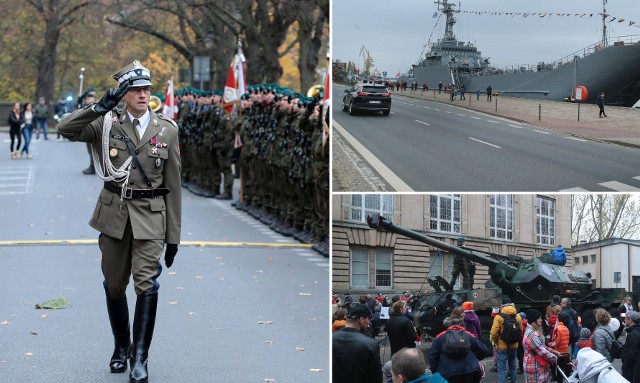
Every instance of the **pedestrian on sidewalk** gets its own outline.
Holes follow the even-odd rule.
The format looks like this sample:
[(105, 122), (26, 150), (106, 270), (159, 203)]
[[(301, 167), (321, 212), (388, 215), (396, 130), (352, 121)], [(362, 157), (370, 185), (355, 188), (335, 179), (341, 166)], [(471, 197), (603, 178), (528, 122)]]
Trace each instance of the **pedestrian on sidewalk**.
[(30, 159), (33, 157), (29, 152), (29, 147), (32, 136), (33, 130), (33, 124), (34, 116), (32, 108), (32, 103), (28, 102), (24, 106), (22, 114), (24, 121), (24, 126), (22, 129), (22, 133), (24, 137), (24, 143), (21, 155), (23, 158)]
[(48, 106), (45, 102), (45, 98), (40, 96), (38, 103), (34, 108), (35, 115), (36, 119), (35, 118), (36, 130), (36, 139), (39, 139), (40, 131), (41, 129), (43, 133), (44, 140), (48, 140), (47, 133), (47, 122), (50, 115), (50, 111)]
[(486, 89), (487, 95), (487, 101), (490, 102), (491, 102), (492, 98), (492, 88), (490, 84)]
[(478, 88), (476, 91), (476, 100), (479, 100), (480, 93), (480, 89)]
[[(127, 371), (127, 359), (131, 360), (130, 382), (148, 382), (149, 349), (155, 326), (159, 285), (157, 280), (163, 270), (160, 263), (165, 243), (164, 259), (167, 268), (171, 267), (178, 250), (181, 231), (181, 163), (178, 145), (178, 128), (172, 120), (151, 110), (149, 106), (152, 84), (149, 70), (136, 60), (112, 76), (119, 84), (118, 89), (110, 88), (100, 101), (75, 111), (57, 126), (63, 136), (71, 141), (91, 142), (99, 161), (98, 173), (105, 182), (89, 225), (101, 232), (98, 243), (102, 254), (101, 268), (103, 273), (108, 315), (114, 337), (115, 348), (110, 362), (111, 373), (121, 373)], [(137, 298), (132, 332), (130, 328), (126, 288), (132, 275)], [(125, 104), (123, 108), (114, 109), (122, 99)]]
[[(15, 102), (13, 107), (9, 114), (8, 122), (9, 126), (11, 159), (19, 159), (21, 154), (19, 154), (21, 143), (21, 131), (20, 133), (21, 126), (24, 122), (24, 118), (20, 111), (20, 102)], [(17, 137), (17, 144), (14, 151), (14, 143), (16, 140)]]
[(439, 90), (439, 94), (441, 94), (443, 86), (442, 82), (439, 82), (438, 86)]
[(604, 109), (604, 98), (605, 94), (604, 92), (600, 92), (599, 96), (597, 97), (596, 102), (599, 107), (599, 118), (603, 118), (603, 114), (605, 118), (607, 116)]
[(459, 86), (460, 92), (460, 100), (466, 100), (465, 94), (466, 90), (465, 85), (463, 84)]

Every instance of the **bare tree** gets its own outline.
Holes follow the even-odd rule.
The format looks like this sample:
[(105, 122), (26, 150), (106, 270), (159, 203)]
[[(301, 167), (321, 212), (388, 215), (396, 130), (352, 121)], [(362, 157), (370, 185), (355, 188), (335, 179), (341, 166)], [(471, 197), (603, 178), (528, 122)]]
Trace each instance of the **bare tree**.
[(315, 71), (318, 65), (319, 59), (318, 53), (323, 42), (323, 30), (328, 19), (324, 10), (308, 0), (300, 3), (299, 11), (299, 23), (298, 36), (297, 40), (300, 45), (299, 50), (300, 54), (299, 56), (298, 67), (300, 74), (301, 86), (301, 90), (304, 91), (316, 83)]
[(43, 45), (40, 55), (36, 87), (35, 99), (43, 95), (49, 102), (53, 99), (55, 80), (55, 71), (57, 60), (57, 48), (60, 36), (61, 30), (66, 26), (72, 25), (77, 19), (83, 9), (89, 5), (89, 1), (67, 0), (30, 0), (26, 1), (35, 9), (37, 15), (41, 17), (45, 24), (45, 29)]
[(573, 219), (572, 226), (572, 239), (574, 244), (578, 244), (582, 241), (588, 242), (616, 238), (634, 239), (640, 237), (640, 209), (637, 198), (629, 194), (581, 194), (572, 196)]

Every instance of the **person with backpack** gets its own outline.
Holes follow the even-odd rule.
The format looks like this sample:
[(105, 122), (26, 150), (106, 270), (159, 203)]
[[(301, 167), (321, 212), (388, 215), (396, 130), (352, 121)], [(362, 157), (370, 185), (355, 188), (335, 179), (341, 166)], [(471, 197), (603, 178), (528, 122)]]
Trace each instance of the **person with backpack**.
[(556, 363), (557, 358), (555, 352), (545, 345), (545, 339), (542, 324), (542, 314), (537, 310), (533, 309), (529, 309), (526, 313), (528, 323), (526, 327), (523, 342), (524, 353), (523, 364), (525, 383), (548, 383), (550, 380), (550, 370), (552, 365)]
[(507, 373), (510, 374), (511, 383), (516, 383), (516, 375), (517, 353), (518, 345), (522, 340), (522, 320), (510, 298), (506, 297), (502, 299), (502, 306), (498, 315), (495, 316), (490, 333), (491, 340), (497, 344), (498, 362), (498, 374), (500, 383), (506, 383)]
[(611, 317), (609, 313), (604, 308), (599, 308), (594, 311), (594, 314), (597, 325), (591, 337), (593, 349), (603, 355), (609, 362), (613, 362), (614, 358), (611, 354), (612, 343), (615, 338), (614, 332), (610, 325)]
[(411, 348), (416, 348), (415, 340), (417, 336), (413, 323), (405, 316), (406, 310), (405, 302), (399, 300), (393, 304), (390, 313), (390, 319), (386, 321), (385, 328), (389, 341), (392, 355), (404, 347)]
[(627, 332), (622, 354), (622, 376), (630, 382), (634, 382), (634, 368), (638, 359), (638, 355), (640, 352), (640, 313), (633, 311), (628, 311), (625, 316), (625, 331)]
[(432, 344), (429, 355), (429, 365), (432, 372), (441, 374), (449, 383), (478, 383), (483, 378), (484, 372), (478, 360), (484, 358), (489, 352), (487, 346), (466, 330), (463, 326), (463, 317), (452, 317), (445, 319), (446, 330), (437, 335)]

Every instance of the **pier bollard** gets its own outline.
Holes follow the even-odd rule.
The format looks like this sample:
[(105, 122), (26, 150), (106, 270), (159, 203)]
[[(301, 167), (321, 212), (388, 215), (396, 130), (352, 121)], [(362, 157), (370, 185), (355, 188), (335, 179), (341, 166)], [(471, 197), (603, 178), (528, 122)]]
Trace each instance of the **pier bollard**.
[(541, 121), (541, 104), (539, 104), (539, 121)]
[(495, 97), (495, 112), (499, 111), (498, 110), (498, 99), (499, 98)]

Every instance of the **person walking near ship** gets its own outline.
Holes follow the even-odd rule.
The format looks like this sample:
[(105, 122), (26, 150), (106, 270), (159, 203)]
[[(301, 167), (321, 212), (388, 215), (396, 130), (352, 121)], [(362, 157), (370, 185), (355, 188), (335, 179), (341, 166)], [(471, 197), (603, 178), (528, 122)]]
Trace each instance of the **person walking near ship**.
[(604, 97), (605, 93), (604, 92), (600, 92), (600, 95), (596, 98), (596, 102), (599, 107), (599, 118), (603, 118), (603, 114), (605, 118), (607, 116), (604, 110)]
[(439, 90), (439, 94), (441, 94), (443, 86), (442, 82), (439, 82), (438, 86)]
[(490, 102), (491, 102), (492, 98), (492, 88), (490, 84), (486, 89), (487, 93), (487, 101)]
[(465, 94), (466, 90), (465, 85), (463, 84), (459, 86), (460, 92), (460, 100), (466, 100)]

